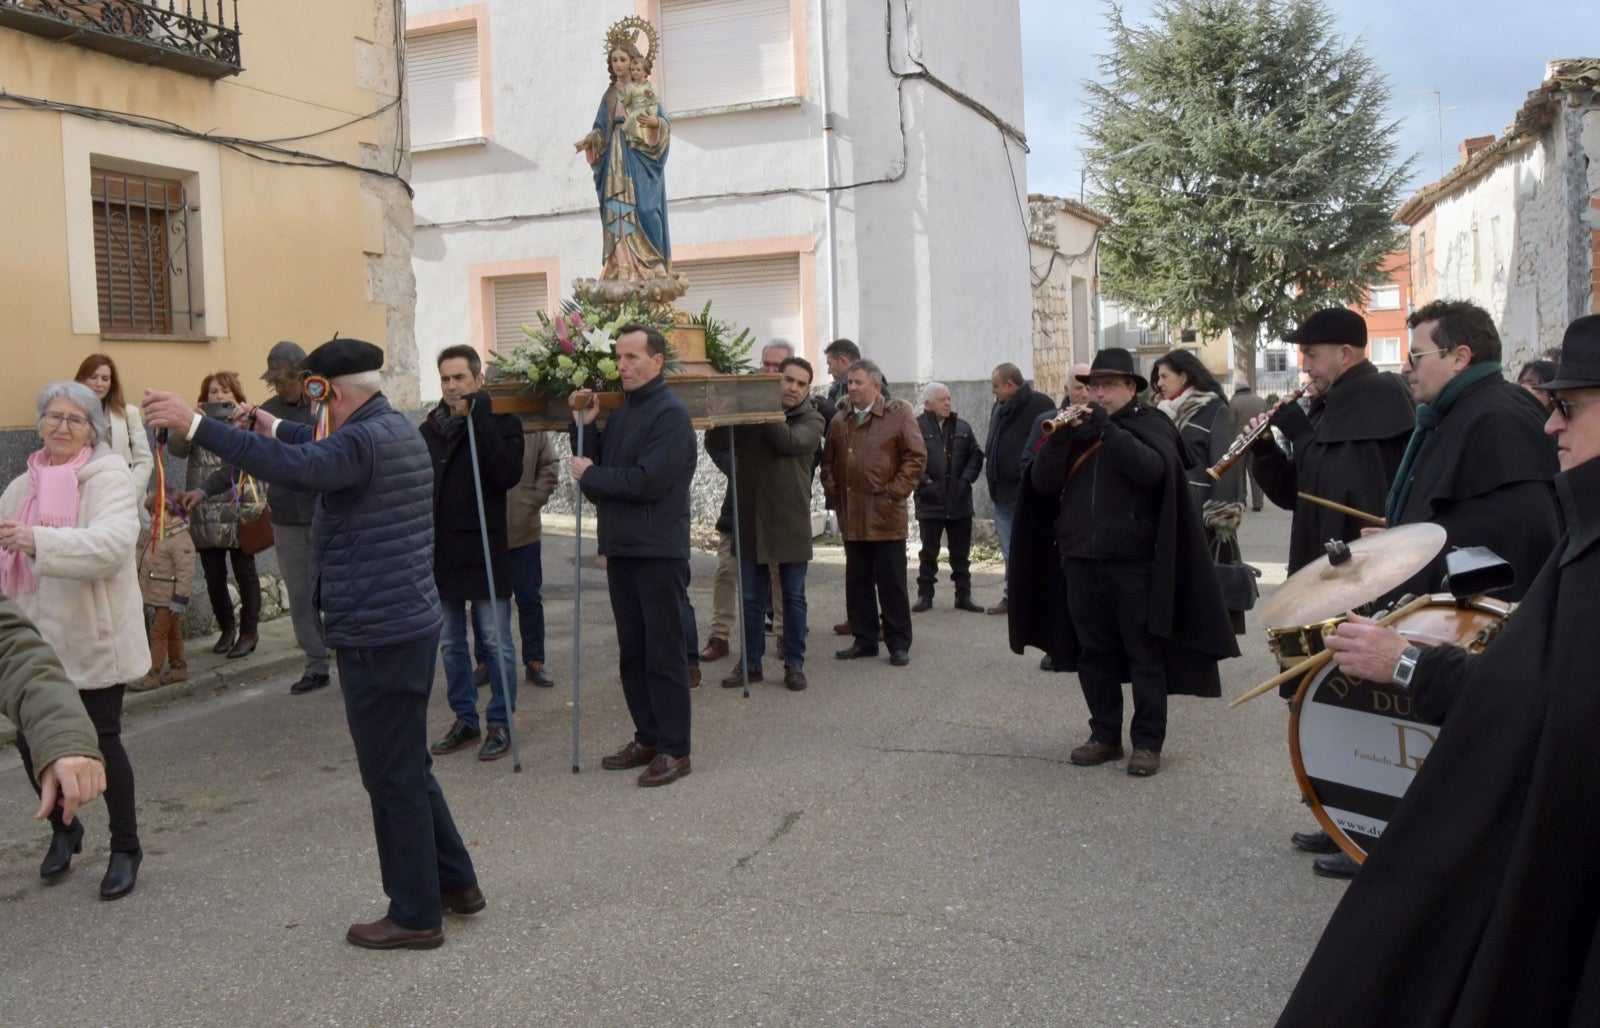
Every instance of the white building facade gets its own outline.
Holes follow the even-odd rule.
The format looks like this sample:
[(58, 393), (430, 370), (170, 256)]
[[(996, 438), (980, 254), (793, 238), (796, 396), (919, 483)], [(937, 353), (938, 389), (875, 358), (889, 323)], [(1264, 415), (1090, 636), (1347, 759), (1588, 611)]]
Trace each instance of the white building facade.
[(1600, 312), (1600, 96), (1600, 58), (1554, 61), (1501, 138), (1464, 143), (1462, 162), (1438, 182), (1423, 189), (1402, 208), (1397, 218), (1411, 229), (1411, 290), (1418, 306), (1434, 299), (1467, 299), (1483, 307), (1495, 318), (1506, 348), (1503, 362), (1510, 370), (1559, 343), (1567, 323), (1577, 316)]
[[(651, 72), (672, 126), (666, 178), (673, 264), (692, 281), (680, 308), (696, 313), (709, 298), (716, 316), (750, 328), (757, 339), (786, 338), (822, 372), (821, 351), (833, 337), (853, 338), (896, 384), (939, 379), (986, 390), (990, 369), (1004, 360), (1031, 369), (1032, 333), (1018, 0), (972, 5), (814, 0), (606, 0), (556, 6), (499, 0), (463, 6), (443, 0), (412, 0), (407, 7), (408, 77), (416, 210), (417, 344), (423, 369), (447, 346), (466, 342), (486, 352), (517, 344), (537, 308), (554, 313), (575, 278), (597, 276), (601, 266), (601, 230), (592, 175), (573, 144), (589, 131), (607, 81), (604, 39), (609, 26), (628, 15), (646, 18), (661, 31), (661, 56)], [(424, 399), (439, 394), (424, 374)]]

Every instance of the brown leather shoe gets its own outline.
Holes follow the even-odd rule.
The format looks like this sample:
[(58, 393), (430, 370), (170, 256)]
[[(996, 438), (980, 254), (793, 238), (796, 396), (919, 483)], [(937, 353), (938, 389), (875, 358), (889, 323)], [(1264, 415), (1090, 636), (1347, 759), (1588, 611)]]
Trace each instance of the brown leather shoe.
[(637, 784), (642, 787), (652, 787), (666, 785), (688, 775), (691, 771), (690, 756), (675, 757), (662, 753), (654, 758), (644, 772), (637, 778)]
[(717, 636), (711, 636), (704, 647), (700, 652), (699, 657), (702, 662), (712, 662), (727, 656), (729, 652), (729, 646), (727, 640)]
[(802, 670), (794, 667), (786, 668), (783, 681), (786, 688), (792, 691), (804, 691), (807, 687), (807, 679)]
[(161, 676), (161, 684), (180, 683), (188, 680), (187, 667), (185, 662), (174, 661), (169, 663), (168, 668)]
[(443, 912), (463, 916), (475, 914), (486, 908), (486, 900), (479, 886), (474, 886), (465, 891), (441, 893), (440, 900)]
[[(743, 674), (738, 668), (722, 679), (719, 685), (725, 689), (741, 689), (745, 681)], [(758, 683), (764, 680), (761, 668), (754, 668), (749, 670), (748, 681), (752, 683)]]
[(1078, 766), (1095, 766), (1124, 756), (1124, 750), (1120, 744), (1110, 744), (1091, 738), (1087, 742), (1072, 750), (1069, 756), (1071, 763)]
[(646, 765), (656, 758), (658, 752), (655, 747), (642, 746), (636, 742), (631, 741), (614, 753), (603, 758), (601, 764), (604, 769), (617, 770), (629, 769)]
[(1161, 758), (1159, 752), (1140, 748), (1135, 748), (1128, 760), (1126, 769), (1128, 774), (1140, 777), (1147, 777), (1155, 775), (1160, 769)]
[(688, 669), (689, 685), (691, 689), (698, 688), (702, 682), (702, 673), (698, 663), (694, 665), (690, 665)]
[(400, 948), (423, 949), (437, 948), (444, 942), (442, 927), (417, 930), (404, 929), (394, 924), (385, 917), (371, 923), (350, 925), (346, 937), (347, 942), (363, 948), (383, 950)]
[(1008, 598), (1003, 598), (1000, 602), (986, 609), (985, 613), (989, 615), (1007, 615), (1009, 612), (1009, 603)]
[(834, 634), (844, 636), (849, 636), (853, 634), (849, 621), (847, 620), (837, 624), (833, 627)]
[(160, 673), (153, 669), (140, 678), (128, 684), (127, 691), (140, 692), (153, 690), (164, 684)]

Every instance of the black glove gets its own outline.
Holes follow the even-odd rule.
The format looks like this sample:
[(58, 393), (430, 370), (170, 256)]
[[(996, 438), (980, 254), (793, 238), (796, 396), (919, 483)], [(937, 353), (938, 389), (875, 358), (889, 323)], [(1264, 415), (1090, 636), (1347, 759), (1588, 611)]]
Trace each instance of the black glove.
[(1110, 415), (1104, 408), (1097, 405), (1091, 405), (1089, 415), (1071, 429), (1073, 443), (1091, 443), (1101, 438), (1110, 422)]

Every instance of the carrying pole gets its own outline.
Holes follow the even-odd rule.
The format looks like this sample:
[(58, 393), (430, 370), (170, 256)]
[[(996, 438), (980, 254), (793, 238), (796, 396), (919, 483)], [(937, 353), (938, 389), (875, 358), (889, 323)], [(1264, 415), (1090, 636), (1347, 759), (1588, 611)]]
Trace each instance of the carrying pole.
[(513, 773), (521, 773), (522, 765), (514, 724), (515, 698), (511, 691), (512, 683), (505, 680), (504, 654), (500, 620), (495, 609), (496, 597), (492, 558), (487, 526), (482, 478), (475, 432), (473, 412), (470, 403), (466, 418), (470, 456), (488, 589), (490, 609), (490, 633), (493, 649), (491, 671), (491, 683), (497, 682), (507, 714), (507, 730), (513, 764)]
[[(575, 505), (575, 534), (572, 651), (572, 673), (571, 771), (574, 775), (580, 773), (580, 689), (581, 667), (581, 615), (583, 508), (583, 496), (580, 483), (574, 481)], [(584, 408), (573, 410), (576, 432), (576, 440), (573, 453), (574, 457), (583, 455), (584, 423)]]

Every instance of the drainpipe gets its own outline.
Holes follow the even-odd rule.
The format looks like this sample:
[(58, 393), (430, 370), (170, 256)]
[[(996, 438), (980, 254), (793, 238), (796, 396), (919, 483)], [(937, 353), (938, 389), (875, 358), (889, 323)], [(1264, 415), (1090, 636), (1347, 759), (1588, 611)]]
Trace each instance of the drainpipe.
[(825, 221), (827, 277), (827, 314), (828, 330), (827, 343), (839, 338), (838, 313), (838, 281), (835, 203), (834, 188), (835, 184), (833, 118), (829, 103), (828, 82), (830, 24), (828, 14), (828, 0), (819, 0), (819, 20), (820, 62), (819, 101), (823, 122), (823, 150), (825, 185)]

